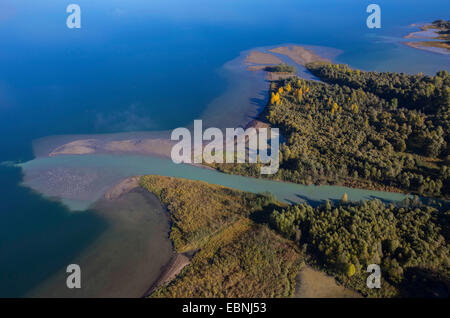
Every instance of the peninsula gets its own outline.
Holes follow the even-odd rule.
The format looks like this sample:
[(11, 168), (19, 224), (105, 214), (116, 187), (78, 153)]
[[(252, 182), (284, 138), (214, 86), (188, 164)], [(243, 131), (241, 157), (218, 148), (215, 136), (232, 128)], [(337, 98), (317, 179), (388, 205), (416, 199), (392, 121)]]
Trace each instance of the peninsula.
[[(426, 39), (426, 41), (408, 41), (403, 43), (414, 48), (427, 50), (439, 53), (446, 54), (450, 54), (450, 21), (440, 20), (433, 21), (434, 22), (420, 26), (421, 31), (413, 32), (404, 37), (407, 39)], [(411, 25), (415, 27), (417, 25)]]

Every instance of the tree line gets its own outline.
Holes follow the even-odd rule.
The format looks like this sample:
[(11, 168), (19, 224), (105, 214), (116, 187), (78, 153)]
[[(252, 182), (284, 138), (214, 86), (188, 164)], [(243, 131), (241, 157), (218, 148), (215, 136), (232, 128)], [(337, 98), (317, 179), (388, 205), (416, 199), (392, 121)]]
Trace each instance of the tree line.
[[(281, 147), (281, 161), (279, 171), (270, 178), (305, 184), (341, 184), (354, 187), (409, 192), (432, 197), (450, 197), (450, 155), (449, 151), (450, 121), (450, 77), (447, 71), (440, 71), (435, 76), (411, 75), (391, 73), (365, 72), (351, 69), (347, 66), (325, 63), (313, 63), (306, 66), (311, 72), (327, 83), (305, 80), (296, 77), (271, 83), (270, 99), (264, 115), (273, 127), (279, 127), (285, 140)], [(223, 172), (259, 176), (257, 166), (221, 164), (215, 166)]]
[[(401, 205), (385, 204), (377, 199), (360, 203), (347, 203), (345, 199), (336, 204), (328, 202), (315, 208), (306, 204), (293, 205), (281, 210), (274, 210), (270, 218), (271, 225), (286, 237), (294, 241), (305, 251), (313, 255), (315, 259), (326, 271), (335, 276), (346, 285), (367, 295), (378, 296), (398, 296), (418, 292), (417, 280), (422, 279), (423, 273), (427, 273), (428, 285), (438, 283), (449, 291), (450, 253), (447, 243), (449, 231), (450, 211), (429, 206), (422, 206), (418, 200), (408, 200)], [(371, 290), (366, 287), (366, 269), (369, 264), (380, 264), (383, 280), (383, 288), (379, 290)]]

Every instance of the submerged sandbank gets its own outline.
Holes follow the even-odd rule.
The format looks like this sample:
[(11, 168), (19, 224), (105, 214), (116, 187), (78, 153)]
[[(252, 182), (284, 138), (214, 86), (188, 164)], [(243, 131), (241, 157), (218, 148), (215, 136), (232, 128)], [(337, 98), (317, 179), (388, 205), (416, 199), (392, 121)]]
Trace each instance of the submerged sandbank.
[(127, 155), (70, 155), (40, 158), (19, 165), (24, 173), (24, 184), (47, 197), (54, 197), (62, 201), (72, 210), (84, 210), (107, 193), (114, 185), (129, 177), (151, 174), (177, 177), (208, 182), (255, 193), (272, 192), (280, 201), (288, 203), (299, 202), (307, 202), (313, 205), (322, 203), (327, 199), (332, 201), (340, 199), (346, 192), (350, 200), (356, 201), (377, 198), (387, 201), (399, 201), (405, 199), (405, 194), (357, 189), (340, 186), (331, 186), (327, 185), (319, 186), (312, 185), (308, 186), (299, 184), (225, 174), (217, 171), (184, 164), (175, 164), (169, 159), (149, 156)]
[[(267, 104), (269, 81), (275, 78), (266, 78), (265, 66), (272, 63), (278, 64), (282, 62), (287, 64), (294, 65), (298, 68), (297, 75), (310, 79), (314, 77), (304, 67), (305, 63), (316, 61), (330, 61), (330, 57), (334, 57), (340, 52), (332, 48), (303, 46), (288, 44), (279, 46), (263, 47), (242, 52), (238, 57), (224, 64), (220, 72), (227, 80), (229, 84), (226, 90), (218, 97), (209, 103), (198, 119), (202, 119), (204, 128), (209, 127), (225, 128), (232, 127), (248, 127), (250, 123), (257, 119)], [(94, 154), (129, 155), (144, 155), (164, 157), (169, 158), (172, 147), (176, 142), (170, 139), (171, 130), (164, 131), (142, 131), (107, 134), (73, 135), (51, 136), (38, 139), (33, 142), (33, 152), (36, 157), (52, 157), (64, 155), (90, 155)], [(263, 68), (256, 70), (248, 70), (249, 63)], [(192, 121), (185, 127), (192, 130)]]
[(450, 55), (450, 47), (438, 32), (441, 30), (432, 24), (428, 23), (426, 24), (413, 24), (409, 27), (419, 28), (420, 31), (414, 31), (404, 36), (405, 39), (414, 40), (422, 39), (428, 41), (406, 41), (400, 42), (413, 48), (427, 51), (444, 55)]
[(249, 53), (245, 60), (246, 63), (257, 64), (278, 64), (282, 63), (282, 60), (275, 56), (271, 54), (254, 50)]
[[(255, 120), (263, 110), (267, 102), (269, 83), (263, 70), (255, 71), (250, 71), (245, 67), (250, 63), (279, 63), (283, 62), (281, 58), (267, 51), (272, 48), (259, 48), (243, 52), (235, 59), (225, 64), (222, 68), (221, 73), (229, 82), (227, 89), (218, 97), (209, 103), (199, 118), (203, 120), (204, 127), (217, 127), (223, 129), (229, 127), (248, 127), (249, 123)], [(129, 132), (109, 134), (52, 136), (41, 138), (33, 142), (33, 151), (36, 157), (51, 157), (64, 155), (121, 154), (160, 156), (168, 158), (175, 142), (169, 139), (171, 131), (136, 132)], [(280, 46), (273, 49), (281, 54), (287, 53), (291, 59), (304, 61), (323, 60), (310, 49), (291, 45), (286, 47)], [(192, 130), (192, 123), (188, 123), (187, 128)], [(293, 61), (284, 61), (288, 63)]]
[(282, 46), (271, 49), (270, 52), (277, 53), (288, 56), (290, 58), (296, 63), (304, 66), (309, 63), (316, 62), (327, 62), (331, 63), (331, 60), (323, 57), (315, 53), (313, 50), (305, 48), (306, 47), (295, 45), (288, 46)]
[[(165, 209), (154, 195), (141, 188), (136, 188), (111, 200), (99, 200), (87, 213), (93, 213), (105, 219), (109, 226), (92, 244), (72, 259), (70, 263), (79, 265), (81, 269), (81, 289), (69, 289), (66, 285), (67, 274), (64, 267), (31, 291), (26, 296), (33, 297), (142, 297), (146, 292), (151, 284), (158, 279), (173, 255), (171, 242), (168, 237), (169, 225), (169, 219)], [(83, 231), (83, 227), (78, 230)]]
[[(134, 132), (94, 135), (51, 136), (34, 141), (33, 147), (36, 159), (19, 165), (24, 173), (23, 184), (50, 198), (54, 198), (63, 202), (72, 210), (92, 210), (110, 223), (110, 228), (91, 245), (72, 261), (83, 268), (83, 288), (79, 291), (68, 290), (65, 284), (65, 267), (31, 292), (30, 296), (49, 297), (141, 297), (153, 283), (164, 284), (177, 275), (187, 263), (185, 259), (176, 258), (173, 263), (172, 247), (167, 234), (169, 230), (166, 216), (162, 217), (163, 210), (154, 202), (149, 205), (145, 194), (139, 193), (138, 175), (155, 174), (181, 177), (213, 183), (253, 192), (272, 191), (282, 202), (318, 202), (331, 197), (337, 200), (348, 190), (338, 188), (316, 192), (318, 188), (229, 175), (188, 165), (174, 165), (168, 157), (173, 144), (169, 131)], [(222, 95), (211, 102), (200, 117), (205, 123), (204, 127), (246, 127), (257, 118), (266, 105), (269, 84), (265, 78), (264, 71), (248, 71), (244, 62), (250, 51), (246, 51), (234, 60), (225, 64), (222, 71), (229, 81), (229, 86)], [(369, 191), (349, 198), (369, 198), (374, 192)], [(394, 194), (395, 199), (402, 199)]]

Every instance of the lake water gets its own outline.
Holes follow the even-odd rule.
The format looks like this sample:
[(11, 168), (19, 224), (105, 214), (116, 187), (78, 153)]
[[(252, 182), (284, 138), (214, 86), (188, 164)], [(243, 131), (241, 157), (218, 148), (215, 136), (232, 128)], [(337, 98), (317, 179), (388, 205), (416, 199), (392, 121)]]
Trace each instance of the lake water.
[[(32, 140), (50, 135), (89, 134), (170, 129), (191, 124), (193, 119), (222, 119), (215, 110), (220, 109), (231, 121), (233, 110), (240, 106), (233, 103), (233, 94), (239, 87), (236, 76), (229, 76), (228, 63), (250, 48), (292, 43), (334, 48), (343, 52), (334, 59), (366, 70), (391, 71), (432, 74), (441, 69), (449, 70), (450, 58), (446, 56), (410, 48), (400, 43), (401, 37), (412, 31), (408, 24), (450, 18), (441, 14), (450, 10), (448, 1), (377, 1), (382, 9), (382, 30), (368, 30), (365, 25), (365, 4), (357, 0), (330, 1), (318, 0), (295, 1), (181, 0), (121, 0), (75, 1), (82, 9), (82, 29), (70, 31), (65, 25), (67, 4), (58, 0), (1, 0), (0, 5), (0, 161), (26, 162), (33, 159)], [(0, 207), (0, 296), (17, 296), (47, 294), (50, 282), (70, 263), (75, 261), (99, 265), (88, 258), (101, 242), (106, 249), (118, 240), (114, 233), (122, 233), (100, 207), (94, 206), (83, 212), (73, 212), (58, 201), (43, 197), (37, 192), (19, 185), (22, 181), (21, 169), (10, 165), (0, 165), (2, 200)], [(301, 196), (312, 201), (339, 197), (343, 190), (338, 188), (321, 190), (292, 185), (272, 184), (230, 176), (192, 167), (175, 167), (162, 159), (133, 157), (129, 158), (100, 158), (107, 162), (102, 173), (109, 178), (118, 177), (110, 172), (118, 164), (124, 176), (136, 173), (154, 173), (180, 176), (203, 180), (257, 192), (269, 188), (282, 199), (297, 201)], [(149, 218), (162, 227), (148, 229), (155, 241), (164, 242), (164, 217), (159, 213), (155, 203), (141, 198), (134, 198), (149, 208)], [(138, 268), (139, 262), (127, 253), (125, 243), (120, 252), (107, 254), (112, 262), (129, 257)], [(101, 160), (76, 158), (80, 168), (88, 171)], [(39, 159), (26, 165), (54, 166), (54, 162)], [(370, 197), (371, 193), (355, 192), (354, 199)], [(256, 103), (260, 106), (265, 92), (258, 92)], [(141, 236), (142, 248), (150, 248), (147, 241)], [(66, 203), (83, 206), (87, 200)], [(111, 269), (103, 277), (117, 273)], [(99, 291), (88, 294), (106, 295)], [(73, 162), (74, 158), (59, 159)], [(227, 95), (225, 99), (216, 98)]]

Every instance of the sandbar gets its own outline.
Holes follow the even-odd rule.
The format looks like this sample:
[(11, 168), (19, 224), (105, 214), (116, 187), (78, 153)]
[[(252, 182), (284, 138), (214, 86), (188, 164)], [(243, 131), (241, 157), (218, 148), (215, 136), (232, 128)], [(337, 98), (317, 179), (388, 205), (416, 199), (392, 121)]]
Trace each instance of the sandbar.
[(322, 61), (323, 62), (331, 62), (330, 60), (322, 57), (318, 55), (313, 51), (304, 47), (296, 45), (289, 46), (282, 46), (269, 50), (269, 51), (287, 56), (291, 59), (296, 63), (304, 66), (309, 63)]

